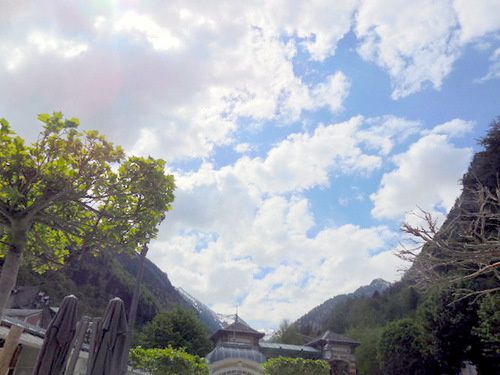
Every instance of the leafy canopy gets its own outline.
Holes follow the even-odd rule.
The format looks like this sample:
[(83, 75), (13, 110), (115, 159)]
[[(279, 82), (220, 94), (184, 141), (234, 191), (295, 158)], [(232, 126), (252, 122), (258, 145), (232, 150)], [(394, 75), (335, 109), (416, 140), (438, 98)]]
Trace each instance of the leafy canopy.
[(20, 231), (27, 234), (27, 243), (23, 258), (40, 272), (61, 264), (70, 250), (84, 248), (96, 251), (103, 248), (111, 248), (135, 251), (150, 241), (157, 233), (157, 225), (164, 219), (165, 211), (169, 210), (174, 197), (173, 192), (175, 187), (173, 176), (164, 174), (165, 162), (159, 159), (134, 157), (127, 158), (122, 148), (115, 146), (95, 130), (79, 131), (79, 119), (65, 119), (60, 111), (50, 114), (42, 114), (37, 117), (44, 125), (35, 143), (29, 145), (13, 131), (5, 118), (0, 120), (0, 258), (15, 248), (14, 233)]
[(207, 354), (211, 350), (212, 345), (209, 339), (209, 334), (204, 325), (193, 312), (179, 308), (166, 312), (159, 313), (150, 323), (146, 324), (143, 330), (139, 336), (139, 345), (146, 348), (164, 348), (170, 346), (177, 348), (183, 348), (189, 353), (202, 356)]

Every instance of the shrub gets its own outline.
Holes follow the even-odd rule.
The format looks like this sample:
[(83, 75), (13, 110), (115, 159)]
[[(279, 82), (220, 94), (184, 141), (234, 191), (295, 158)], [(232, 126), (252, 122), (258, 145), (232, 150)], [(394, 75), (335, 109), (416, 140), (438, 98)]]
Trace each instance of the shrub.
[(208, 366), (205, 359), (188, 353), (181, 349), (176, 349), (169, 347), (162, 349), (146, 349), (138, 347), (130, 351), (130, 361), (133, 368), (149, 372), (153, 375), (176, 375), (180, 374), (187, 375), (209, 375)]
[(265, 375), (308, 375), (312, 374), (319, 375), (329, 375), (330, 371), (330, 366), (325, 360), (310, 360), (299, 358), (278, 357), (276, 358), (272, 358), (265, 362), (263, 366)]

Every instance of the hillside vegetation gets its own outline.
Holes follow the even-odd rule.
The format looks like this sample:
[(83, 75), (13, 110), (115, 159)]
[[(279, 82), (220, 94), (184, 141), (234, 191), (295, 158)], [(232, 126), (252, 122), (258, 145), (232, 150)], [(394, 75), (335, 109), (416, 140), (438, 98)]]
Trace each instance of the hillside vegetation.
[[(103, 252), (97, 256), (90, 254), (74, 254), (68, 258), (64, 266), (56, 271), (48, 271), (43, 274), (34, 273), (29, 267), (22, 267), (19, 276), (18, 285), (37, 286), (50, 297), (52, 306), (57, 306), (65, 295), (72, 294), (78, 297), (81, 303), (82, 312), (94, 316), (98, 316), (102, 314), (109, 300), (116, 296), (124, 300), (126, 306), (128, 307), (131, 300), (136, 271), (139, 264), (137, 256), (123, 253), (119, 254), (112, 252)], [(137, 321), (140, 326), (149, 321), (159, 312), (169, 310), (179, 305), (188, 307), (185, 302), (170, 282), (167, 276), (150, 261), (146, 260), (145, 270), (140, 299)]]

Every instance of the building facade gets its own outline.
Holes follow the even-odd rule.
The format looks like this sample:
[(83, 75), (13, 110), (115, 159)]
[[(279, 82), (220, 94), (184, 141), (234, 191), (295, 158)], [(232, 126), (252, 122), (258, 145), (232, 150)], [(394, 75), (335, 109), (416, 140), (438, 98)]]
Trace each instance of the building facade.
[(262, 364), (268, 359), (281, 356), (286, 357), (310, 359), (322, 359), (329, 362), (331, 369), (331, 374), (338, 375), (355, 375), (357, 371), (354, 350), (359, 343), (349, 338), (327, 330), (323, 335), (304, 345), (292, 345), (277, 343), (260, 342), (265, 334), (255, 330), (237, 317), (235, 322), (226, 327), (215, 332), (211, 338), (216, 347), (206, 356), (209, 364), (210, 375), (258, 375), (263, 374)]

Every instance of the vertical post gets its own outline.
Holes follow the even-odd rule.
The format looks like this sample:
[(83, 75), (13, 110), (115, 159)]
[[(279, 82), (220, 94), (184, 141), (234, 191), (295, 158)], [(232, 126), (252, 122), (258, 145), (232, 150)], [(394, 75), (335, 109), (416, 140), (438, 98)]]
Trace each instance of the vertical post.
[(4, 346), (2, 351), (0, 354), (0, 375), (6, 375), (8, 371), (11, 360), (19, 342), (23, 329), (22, 327), (15, 325), (11, 325), (9, 332), (5, 340)]
[(64, 373), (66, 375), (73, 375), (77, 361), (79, 357), (80, 353), (85, 337), (89, 323), (89, 318), (85, 315), (77, 325), (77, 330), (74, 341), (73, 350), (66, 369)]
[(121, 374), (126, 375), (128, 371), (128, 364), (129, 352), (133, 336), (140, 292), (140, 288), (142, 281), (144, 270), (145, 261), (148, 250), (148, 246), (149, 245), (145, 244), (142, 249), (140, 255), (140, 262), (138, 271), (136, 277), (136, 284), (135, 284), (130, 308), (128, 318), (128, 330), (124, 350), (122, 357), (122, 363)]
[(91, 373), (92, 365), (95, 359), (95, 354), (96, 340), (98, 339), (97, 334), (97, 333), (101, 319), (100, 317), (98, 318), (93, 318), (92, 321), (90, 338), (90, 342), (88, 354), (87, 365), (87, 369), (86, 374), (88, 375)]

